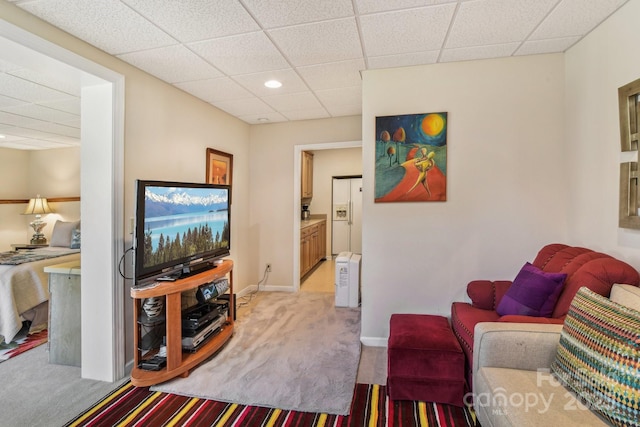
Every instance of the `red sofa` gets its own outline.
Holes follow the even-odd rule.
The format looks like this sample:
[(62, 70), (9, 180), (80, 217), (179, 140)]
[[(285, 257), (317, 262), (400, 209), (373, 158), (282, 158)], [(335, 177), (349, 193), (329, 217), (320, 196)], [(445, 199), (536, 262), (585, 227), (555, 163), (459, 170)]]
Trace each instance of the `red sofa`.
[(550, 318), (518, 315), (499, 315), (496, 310), (513, 281), (500, 281), (478, 280), (470, 282), (467, 286), (467, 293), (472, 303), (454, 302), (451, 309), (451, 321), (453, 330), (466, 356), (465, 369), (468, 386), (471, 390), (471, 366), (473, 359), (474, 328), (477, 323), (484, 322), (553, 323), (562, 324), (567, 313), (571, 302), (579, 288), (584, 286), (601, 295), (608, 297), (612, 286), (617, 283), (629, 284), (639, 286), (640, 276), (636, 270), (626, 263), (603, 253), (596, 252), (585, 248), (568, 246), (563, 244), (549, 244), (541, 249), (531, 264), (546, 273), (565, 273), (567, 276)]

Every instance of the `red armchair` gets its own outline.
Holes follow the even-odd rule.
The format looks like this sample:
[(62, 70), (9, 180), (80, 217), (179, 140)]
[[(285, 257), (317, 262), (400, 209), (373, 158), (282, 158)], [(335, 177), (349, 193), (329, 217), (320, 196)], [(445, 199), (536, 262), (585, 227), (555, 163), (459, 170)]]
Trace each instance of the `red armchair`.
[(571, 302), (580, 287), (585, 286), (601, 295), (608, 297), (613, 284), (621, 283), (639, 286), (640, 276), (636, 270), (628, 264), (606, 254), (579, 247), (573, 247), (562, 244), (550, 244), (540, 250), (532, 264), (546, 273), (565, 273), (567, 276), (562, 290), (550, 317), (537, 317), (517, 315), (500, 316), (495, 310), (513, 282), (509, 281), (498, 281), (478, 280), (470, 282), (467, 287), (467, 293), (472, 303), (456, 302), (452, 303), (451, 316), (452, 328), (466, 356), (465, 370), (469, 389), (471, 389), (471, 366), (473, 359), (473, 339), (475, 324), (482, 322), (556, 323), (562, 324), (567, 313)]

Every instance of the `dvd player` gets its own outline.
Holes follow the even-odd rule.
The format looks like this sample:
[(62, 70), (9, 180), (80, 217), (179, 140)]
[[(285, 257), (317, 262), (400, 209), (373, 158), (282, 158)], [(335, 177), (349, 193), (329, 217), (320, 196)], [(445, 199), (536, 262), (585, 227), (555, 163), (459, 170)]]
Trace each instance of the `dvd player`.
[(226, 313), (220, 315), (198, 331), (183, 331), (182, 345), (183, 349), (191, 351), (195, 349), (206, 341), (210, 336), (219, 331), (226, 321)]
[(220, 302), (215, 301), (210, 303), (205, 303), (197, 305), (183, 312), (182, 317), (182, 330), (197, 330), (208, 324), (212, 320), (219, 316), (223, 312), (228, 310), (228, 302), (224, 301)]

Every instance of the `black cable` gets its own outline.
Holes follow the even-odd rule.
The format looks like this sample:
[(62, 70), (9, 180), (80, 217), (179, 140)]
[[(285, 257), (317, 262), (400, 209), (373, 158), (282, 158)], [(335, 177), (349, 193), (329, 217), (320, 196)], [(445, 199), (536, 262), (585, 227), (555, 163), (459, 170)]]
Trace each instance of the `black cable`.
[(130, 247), (130, 248), (126, 250), (119, 261), (118, 266), (118, 271), (121, 277), (125, 279), (126, 280), (132, 280), (135, 278), (131, 277), (125, 277), (127, 276), (123, 273), (122, 268), (124, 260), (128, 252), (133, 250), (133, 247)]

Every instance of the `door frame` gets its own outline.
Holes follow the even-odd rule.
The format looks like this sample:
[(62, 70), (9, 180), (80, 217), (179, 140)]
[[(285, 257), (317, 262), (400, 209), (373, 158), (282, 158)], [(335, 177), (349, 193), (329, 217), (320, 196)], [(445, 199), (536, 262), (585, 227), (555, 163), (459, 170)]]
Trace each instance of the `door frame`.
[(300, 289), (300, 235), (301, 217), (300, 213), (301, 209), (301, 186), (302, 154), (303, 151), (310, 151), (329, 150), (353, 148), (362, 148), (362, 140), (358, 141), (351, 141), (295, 145), (293, 152), (293, 182), (294, 186), (293, 197), (293, 239), (292, 243), (293, 247), (293, 291), (297, 293)]

